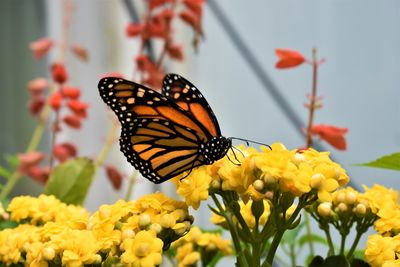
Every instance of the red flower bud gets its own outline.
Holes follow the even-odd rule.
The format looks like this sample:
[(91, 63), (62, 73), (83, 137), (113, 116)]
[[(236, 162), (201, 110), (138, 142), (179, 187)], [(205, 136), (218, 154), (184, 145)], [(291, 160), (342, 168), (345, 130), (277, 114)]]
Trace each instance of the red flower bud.
[(78, 100), (70, 100), (67, 105), (75, 114), (76, 115), (84, 118), (85, 117), (87, 116), (87, 112), (86, 111), (88, 107), (88, 104), (84, 102), (82, 102)]
[(44, 92), (49, 86), (47, 79), (40, 77), (38, 77), (28, 82), (28, 83), (27, 87), (32, 96), (36, 96)]
[(322, 124), (318, 125), (314, 125), (311, 130), (312, 135), (318, 135), (321, 139), (325, 141), (334, 147), (339, 150), (346, 150), (347, 146), (345, 135), (348, 131), (348, 129), (346, 128), (340, 128), (335, 126), (329, 125), (325, 125)]
[(38, 182), (44, 185), (47, 181), (50, 175), (50, 167), (44, 167), (34, 166), (30, 168), (29, 168), (26, 174), (32, 178), (33, 180)]
[(30, 100), (28, 107), (29, 111), (33, 116), (37, 116), (41, 111), (43, 108), (45, 104), (45, 98), (42, 96), (37, 96)]
[(55, 157), (58, 161), (63, 162), (72, 157), (75, 157), (77, 154), (77, 149), (75, 145), (65, 142), (67, 143), (63, 143), (55, 145), (53, 149), (53, 153)]
[(65, 83), (68, 79), (68, 74), (66, 69), (64, 65), (60, 63), (55, 63), (51, 66), (51, 70), (52, 78), (53, 80), (58, 83), (61, 84)]
[(53, 47), (54, 43), (50, 38), (41, 38), (41, 39), (31, 42), (29, 46), (33, 53), (34, 58), (36, 59), (40, 59), (47, 54), (52, 47)]
[(200, 22), (199, 18), (194, 12), (187, 10), (184, 11), (180, 13), (180, 18), (185, 22), (191, 26), (196, 32), (200, 32), (201, 34)]
[(64, 123), (65, 123), (72, 128), (77, 129), (81, 128), (81, 118), (79, 116), (75, 115), (68, 115), (63, 118)]
[(18, 158), (20, 162), (19, 165), (18, 170), (23, 173), (26, 174), (30, 168), (39, 164), (45, 157), (44, 153), (36, 151), (32, 152), (30, 152), (22, 154), (18, 154)]
[(71, 49), (73, 53), (73, 54), (83, 61), (88, 61), (88, 57), (89, 58), (87, 49), (77, 44), (73, 44), (71, 45)]
[(281, 69), (296, 67), (296, 66), (300, 65), (305, 62), (305, 59), (303, 55), (296, 51), (287, 49), (277, 49), (275, 50), (277, 57), (278, 55), (279, 60), (276, 64), (276, 68)]
[(73, 99), (75, 99), (79, 98), (80, 94), (80, 89), (76, 87), (72, 87), (66, 86), (62, 88), (62, 94), (66, 97)]
[(116, 168), (110, 165), (106, 165), (105, 168), (107, 176), (107, 177), (112, 184), (114, 189), (116, 190), (120, 190), (122, 184), (122, 180), (123, 176)]
[(143, 28), (143, 25), (139, 23), (129, 23), (126, 27), (125, 31), (127, 36), (129, 37), (133, 37), (138, 36), (141, 32)]
[(57, 91), (53, 93), (52, 94), (49, 99), (49, 103), (53, 110), (58, 111), (60, 109), (62, 100), (63, 99), (63, 95), (58, 91)]
[(183, 54), (182, 46), (181, 45), (173, 44), (175, 45), (170, 45), (168, 48), (168, 53), (170, 56), (172, 58), (176, 60), (181, 61), (184, 59)]

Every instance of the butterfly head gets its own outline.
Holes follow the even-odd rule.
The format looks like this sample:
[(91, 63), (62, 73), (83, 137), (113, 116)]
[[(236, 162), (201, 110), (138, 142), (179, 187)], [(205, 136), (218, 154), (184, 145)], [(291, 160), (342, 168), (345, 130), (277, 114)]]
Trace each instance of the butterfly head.
[(216, 136), (211, 138), (208, 142), (201, 145), (199, 149), (199, 155), (202, 155), (204, 159), (204, 163), (208, 165), (220, 159), (226, 155), (228, 151), (232, 146), (232, 142), (230, 138), (226, 138), (222, 136)]

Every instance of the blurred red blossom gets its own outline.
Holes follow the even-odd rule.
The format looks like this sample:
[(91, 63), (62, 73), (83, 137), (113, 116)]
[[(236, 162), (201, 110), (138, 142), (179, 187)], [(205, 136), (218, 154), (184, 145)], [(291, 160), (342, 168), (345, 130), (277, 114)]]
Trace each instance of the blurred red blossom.
[(76, 146), (71, 143), (67, 142), (63, 142), (65, 143), (56, 144), (53, 149), (53, 153), (55, 157), (58, 161), (63, 162), (72, 157), (75, 157), (77, 154), (77, 150)]
[(68, 101), (67, 105), (70, 109), (70, 110), (74, 112), (74, 114), (78, 116), (83, 118), (87, 117), (87, 112), (88, 104), (84, 102), (82, 102), (78, 100), (71, 100), (69, 101)]
[(125, 31), (127, 36), (130, 37), (135, 37), (139, 35), (143, 29), (143, 25), (140, 23), (129, 23), (126, 27)]
[(175, 3), (175, 0), (149, 0), (149, 6), (150, 10), (151, 10), (159, 6), (164, 5), (168, 3)]
[(60, 109), (62, 100), (63, 98), (62, 94), (58, 91), (52, 93), (49, 99), (49, 103), (52, 109), (56, 111)]
[(27, 87), (32, 96), (36, 96), (43, 93), (49, 86), (48, 80), (42, 77), (39, 77), (29, 81)]
[(42, 96), (36, 96), (29, 101), (28, 105), (28, 109), (30, 113), (34, 116), (40, 115), (39, 114), (42, 110), (44, 106), (46, 101), (44, 97)]
[(320, 124), (318, 125), (313, 125), (311, 128), (311, 133), (314, 135), (318, 135), (321, 139), (325, 141), (334, 147), (339, 150), (346, 150), (347, 146), (345, 135), (348, 131), (348, 128), (340, 128), (335, 126), (329, 125)]
[(37, 40), (33, 42), (31, 42), (29, 46), (33, 53), (34, 58), (38, 60), (40, 59), (47, 54), (52, 47), (53, 47), (54, 43), (52, 39), (46, 37)]
[(18, 153), (18, 158), (20, 163), (19, 168), (21, 170), (23, 170), (35, 165), (37, 165), (45, 158), (45, 154), (41, 152), (37, 151), (32, 151), (34, 152), (30, 152), (19, 154)]
[(124, 74), (117, 72), (110, 72), (102, 74), (100, 78), (112, 77), (119, 78), (124, 78), (125, 76)]
[(278, 55), (279, 60), (276, 64), (276, 68), (281, 69), (292, 68), (297, 66), (300, 65), (305, 62), (305, 60), (304, 56), (300, 53), (296, 51), (287, 49), (277, 49), (275, 50), (277, 57)]
[(76, 56), (83, 61), (88, 61), (89, 57), (87, 49), (78, 44), (72, 44), (71, 46), (71, 50), (75, 56)]
[(81, 117), (77, 115), (66, 115), (63, 119), (64, 123), (65, 123), (72, 128), (76, 129), (80, 129), (81, 127)]
[(194, 13), (199, 17), (203, 16), (202, 15), (202, 11), (203, 5), (205, 1), (203, 0), (184, 0), (183, 3)]
[(175, 44), (168, 46), (168, 53), (170, 57), (176, 60), (181, 61), (184, 59), (183, 53), (183, 49), (181, 45)]
[(65, 83), (68, 79), (68, 74), (64, 64), (60, 63), (53, 63), (50, 68), (52, 76), (53, 81), (57, 82), (57, 83), (61, 84)]
[(115, 168), (115, 167), (110, 165), (106, 165), (105, 168), (105, 172), (106, 170), (107, 177), (112, 184), (114, 189), (116, 190), (120, 190), (122, 184), (122, 180), (123, 176), (120, 171)]
[(180, 13), (180, 18), (185, 22), (191, 26), (196, 32), (201, 33), (202, 31), (200, 25), (200, 21), (198, 16), (194, 12), (189, 10), (186, 10)]
[(38, 182), (44, 185), (47, 181), (50, 175), (51, 170), (50, 167), (46, 167), (34, 166), (27, 170), (26, 175), (30, 176), (33, 180)]
[(62, 92), (63, 96), (73, 99), (75, 99), (79, 98), (81, 90), (78, 88), (76, 87), (66, 86), (62, 88)]

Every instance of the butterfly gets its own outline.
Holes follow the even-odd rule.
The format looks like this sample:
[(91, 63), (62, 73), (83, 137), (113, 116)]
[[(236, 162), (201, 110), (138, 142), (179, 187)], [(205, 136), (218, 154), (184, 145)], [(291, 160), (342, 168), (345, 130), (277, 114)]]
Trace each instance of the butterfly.
[(164, 79), (161, 94), (145, 86), (120, 78), (107, 77), (100, 80), (98, 86), (100, 95), (104, 101), (117, 115), (122, 127), (120, 141), (120, 148), (127, 159), (143, 176), (154, 183), (158, 184), (199, 166), (208, 165), (224, 157), (232, 146), (232, 139), (222, 136), (216, 116), (204, 97), (196, 87), (180, 75), (174, 74), (167, 74)]

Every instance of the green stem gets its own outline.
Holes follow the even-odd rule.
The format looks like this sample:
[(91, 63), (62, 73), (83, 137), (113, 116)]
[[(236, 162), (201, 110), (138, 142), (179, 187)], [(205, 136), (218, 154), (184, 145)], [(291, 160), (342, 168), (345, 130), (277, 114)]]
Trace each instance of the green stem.
[(303, 212), (305, 223), (308, 242), (310, 253), (311, 255), (315, 255), (313, 242), (311, 230), (310, 221), (308, 213), (306, 211), (304, 212)]
[(353, 243), (350, 249), (347, 254), (346, 258), (349, 260), (351, 259), (356, 248), (360, 239), (364, 232), (361, 231), (357, 231), (357, 234)]
[(347, 235), (341, 234), (341, 242), (340, 251), (340, 255), (343, 255), (344, 253), (346, 239)]
[(323, 227), (323, 230), (326, 236), (328, 244), (329, 249), (328, 252), (328, 256), (332, 256), (335, 255), (335, 251), (334, 247), (330, 233), (329, 226), (330, 225), (326, 224), (327, 227)]
[(113, 121), (109, 131), (107, 135), (105, 144), (103, 145), (102, 149), (98, 155), (94, 162), (96, 168), (98, 168), (102, 166), (113, 144), (115, 139), (116, 133), (118, 126), (117, 122)]
[[(292, 267), (296, 267), (296, 258), (295, 249), (294, 245), (290, 245), (290, 253), (291, 265)], [(314, 255), (313, 253), (312, 255)]]
[(129, 201), (131, 198), (135, 182), (136, 182), (137, 174), (136, 169), (129, 178), (129, 182), (127, 192), (125, 198), (126, 201)]
[(252, 243), (252, 252), (253, 264), (252, 266), (256, 267), (260, 267), (261, 255), (261, 246), (260, 242), (256, 242)]
[(310, 98), (309, 115), (307, 131), (306, 138), (307, 136), (307, 141), (306, 146), (307, 148), (312, 146), (312, 142), (313, 143), (311, 130), (313, 125), (315, 109), (316, 109), (316, 99), (317, 93), (318, 67), (317, 56), (317, 52), (316, 48), (313, 48), (312, 53), (313, 76), (312, 83), (312, 90)]

